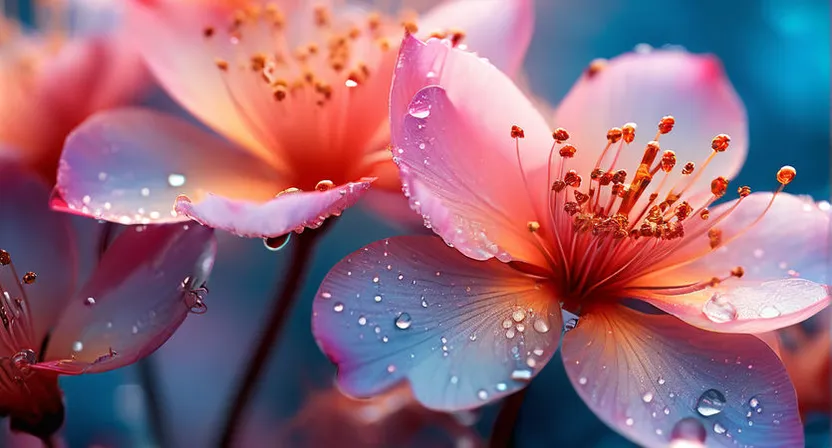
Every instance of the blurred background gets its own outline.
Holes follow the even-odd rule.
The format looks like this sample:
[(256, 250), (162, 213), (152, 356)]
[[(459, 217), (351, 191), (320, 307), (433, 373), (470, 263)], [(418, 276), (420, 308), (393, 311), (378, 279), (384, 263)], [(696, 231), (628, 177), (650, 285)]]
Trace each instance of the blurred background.
[[(610, 58), (646, 44), (654, 47), (676, 44), (698, 53), (713, 53), (723, 61), (725, 69), (746, 106), (750, 124), (750, 156), (736, 182), (764, 191), (775, 186), (774, 172), (785, 163), (796, 167), (799, 174), (788, 190), (826, 200), (829, 195), (829, 156), (830, 156), (830, 3), (825, 0), (700, 0), (696, 2), (668, 2), (663, 0), (537, 0), (536, 31), (524, 66), (533, 93), (555, 106), (593, 58)], [(164, 419), (174, 446), (208, 446), (221, 428), (225, 405), (265, 315), (274, 289), (286, 268), (287, 253), (267, 251), (260, 240), (247, 240), (220, 233), (219, 257), (210, 284), (206, 315), (190, 316), (171, 340), (150, 358), (158, 376)], [(380, 440), (372, 432), (397, 428), (395, 407), (389, 403), (375, 410), (383, 414), (393, 408), (392, 417), (373, 414), (358, 423), (336, 413), (341, 405), (331, 391), (334, 369), (320, 352), (310, 333), (311, 300), (327, 270), (347, 254), (377, 239), (404, 233), (360, 208), (350, 209), (336, 221), (318, 246), (302, 292), (248, 415), (239, 446), (307, 446), (314, 431), (366, 433), (367, 440)], [(69, 446), (153, 446), (145, 411), (145, 396), (134, 366), (105, 374), (61, 378), (68, 414), (62, 436)], [(600, 423), (572, 389), (559, 361), (551, 361), (532, 384), (519, 417), (515, 446), (625, 447), (633, 445)], [(415, 410), (405, 412), (411, 424), (427, 426), (411, 438), (389, 440), (373, 446), (475, 446), (475, 436), (451, 427), (473, 424), (481, 436), (487, 436), (496, 409), (445, 419)], [(807, 446), (829, 447), (829, 415), (812, 415), (807, 418)], [(143, 104), (176, 111), (176, 106), (157, 88), (142, 99)], [(8, 11), (17, 11), (25, 20), (32, 20), (29, 1), (0, 0)], [(100, 225), (79, 222), (84, 231), (81, 243), (92, 248), (96, 229)], [(14, 438), (16, 446), (37, 441)]]

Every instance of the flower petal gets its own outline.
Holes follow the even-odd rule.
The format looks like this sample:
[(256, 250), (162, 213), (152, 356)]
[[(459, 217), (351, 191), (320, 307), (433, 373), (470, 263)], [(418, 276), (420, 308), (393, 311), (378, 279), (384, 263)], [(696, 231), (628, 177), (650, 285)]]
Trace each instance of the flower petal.
[(356, 182), (352, 182), (322, 191), (301, 191), (283, 194), (269, 201), (261, 203), (231, 200), (220, 196), (208, 195), (202, 202), (192, 202), (187, 198), (180, 197), (176, 202), (174, 210), (204, 225), (225, 230), (240, 236), (249, 237), (277, 237), (293, 231), (301, 231), (304, 227), (317, 228), (330, 216), (338, 216), (346, 209), (355, 204), (362, 195), (368, 191), (374, 179), (365, 178)]
[[(426, 44), (408, 35), (403, 43), (391, 95), (392, 138), (405, 192), (410, 198), (412, 207), (420, 212), (436, 233), (467, 256), (482, 260), (494, 257), (504, 261), (518, 259), (545, 266), (538, 241), (528, 229), (530, 220), (545, 223), (548, 188), (545, 173), (552, 140), (545, 121), (510, 80), (491, 65), (472, 54), (450, 48), (443, 42), (433, 39)], [(525, 129), (526, 138), (518, 140), (526, 179), (518, 164), (515, 140), (510, 136), (513, 124)]]
[(590, 310), (582, 317), (577, 327), (564, 336), (562, 351), (564, 364), (575, 389), (602, 420), (622, 434), (642, 446), (666, 447), (674, 434), (686, 429), (688, 434), (702, 433), (708, 446), (743, 446), (768, 447), (803, 446), (803, 429), (798, 413), (795, 392), (783, 365), (766, 344), (754, 336), (719, 334), (694, 328), (669, 315), (649, 315), (621, 306), (612, 306)]
[[(39, 349), (44, 337), (57, 320), (74, 287), (77, 260), (74, 237), (68, 217), (50, 210), (48, 206), (49, 190), (43, 181), (33, 173), (16, 164), (4, 163), (0, 165), (0, 214), (5, 217), (0, 222), (0, 248), (10, 253), (15, 272), (7, 277), (5, 272), (1, 273), (6, 291), (13, 288), (23, 293), (27, 298), (33, 326), (33, 350)], [(19, 277), (30, 271), (37, 275), (37, 280), (31, 284), (22, 284)]]
[(74, 131), (67, 139), (61, 161), (53, 208), (124, 224), (143, 224), (182, 221), (183, 217), (176, 216), (172, 208), (178, 195), (186, 194), (193, 200), (199, 200), (209, 193), (254, 200), (267, 200), (286, 187), (278, 184), (277, 173), (259, 160), (239, 150), (228, 142), (205, 132), (177, 117), (149, 110), (131, 108), (108, 111), (94, 115)]
[(520, 69), (533, 33), (534, 23), (534, 6), (531, 0), (455, 0), (444, 2), (430, 10), (419, 22), (420, 37), (425, 38), (429, 37), (429, 33), (436, 31), (459, 30), (465, 33), (462, 43), (470, 50), (485, 58), (505, 73), (513, 75)]
[(44, 363), (36, 364), (36, 368), (70, 374), (89, 373), (107, 371), (128, 365), (150, 354), (163, 344), (181, 324), (189, 312), (205, 311), (200, 296), (206, 292), (203, 288), (213, 266), (216, 247), (213, 230), (194, 223), (127, 228), (105, 253), (96, 270), (83, 288), (76, 293), (50, 337)]
[[(708, 188), (712, 178), (723, 176), (729, 179), (737, 174), (746, 157), (748, 137), (745, 109), (724, 72), (719, 59), (710, 55), (696, 55), (678, 50), (655, 50), (649, 53), (630, 53), (614, 58), (598, 72), (589, 71), (579, 79), (556, 110), (554, 125), (569, 130), (570, 141), (578, 150), (574, 160), (568, 163), (580, 173), (589, 173), (607, 142), (606, 137), (608, 129), (633, 122), (639, 126), (632, 147), (622, 150), (616, 166), (634, 174), (643, 155), (641, 150), (648, 141), (655, 139), (659, 119), (671, 114), (677, 121), (673, 131), (660, 137), (661, 148), (674, 150), (680, 167), (690, 160), (699, 167), (711, 151), (710, 145), (714, 136), (725, 133), (731, 137), (730, 147), (726, 152), (718, 154), (690, 191), (691, 196)], [(682, 175), (678, 166), (665, 185), (673, 185)]]
[[(644, 287), (633, 294), (693, 325), (713, 331), (759, 333), (774, 330), (803, 321), (828, 305), (830, 298), (827, 285), (829, 216), (828, 205), (817, 205), (811, 199), (782, 193), (777, 196), (769, 210), (763, 214), (772, 198), (771, 192), (748, 195), (738, 206), (735, 201), (715, 207), (711, 212), (712, 219), (727, 216), (715, 226), (721, 233), (721, 244), (712, 250), (709, 236), (702, 230), (688, 233), (672, 255), (657, 266), (657, 270), (638, 280), (633, 287)], [(743, 269), (742, 279), (729, 278), (715, 287), (688, 294), (673, 294), (672, 290), (658, 290), (654, 288), (670, 284), (685, 284), (727, 277), (736, 266)]]
[(560, 311), (550, 286), (496, 261), (474, 261), (449, 248), (438, 238), (425, 236), (403, 236), (373, 243), (342, 260), (324, 279), (313, 305), (313, 332), (320, 346), (339, 367), (339, 386), (348, 394), (361, 397), (376, 395), (405, 379), (409, 380), (416, 398), (427, 407), (447, 411), (477, 407), (523, 388), (557, 350), (561, 326)]
[(265, 157), (269, 153), (259, 143), (239, 114), (222, 78), (222, 73), (216, 66), (216, 52), (211, 43), (205, 40), (204, 31), (206, 26), (228, 22), (236, 5), (232, 2), (213, 1), (185, 2), (173, 0), (143, 1), (130, 0), (125, 14), (130, 32), (133, 36), (143, 36), (134, 40), (138, 48), (152, 72), (168, 93), (188, 110), (214, 129), (260, 155)]

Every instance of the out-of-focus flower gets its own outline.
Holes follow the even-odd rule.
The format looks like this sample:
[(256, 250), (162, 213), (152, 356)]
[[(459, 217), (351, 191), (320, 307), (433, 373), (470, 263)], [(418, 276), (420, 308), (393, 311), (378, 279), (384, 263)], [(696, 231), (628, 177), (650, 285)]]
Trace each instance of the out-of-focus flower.
[(821, 327), (812, 332), (800, 325), (791, 326), (781, 331), (781, 336), (784, 340), (780, 354), (782, 360), (795, 387), (798, 399), (798, 405), (802, 415), (813, 412), (832, 414), (832, 389), (830, 389), (830, 357), (832, 353), (832, 337), (829, 326), (830, 313), (826, 310), (821, 314), (812, 319), (817, 319), (822, 322)]
[(124, 104), (136, 96), (149, 79), (140, 55), (133, 49), (125, 33), (118, 31), (109, 32), (118, 16), (118, 6), (106, 0), (60, 0), (47, 2), (34, 2), (34, 15), (37, 19), (35, 31), (25, 29), (12, 19), (0, 16), (0, 157), (14, 159), (36, 170), (51, 182), (55, 179), (58, 161), (64, 140), (71, 130), (96, 111)]
[(436, 446), (441, 441), (449, 446), (474, 447), (483, 445), (475, 431), (464, 423), (468, 415), (461, 416), (428, 410), (415, 401), (408, 387), (401, 385), (372, 398), (364, 400), (358, 400), (345, 396), (335, 387), (313, 394), (289, 424), (281, 429), (278, 439), (284, 446), (305, 447), (338, 446), (375, 447), (404, 446)]
[(79, 127), (67, 140), (56, 187), (55, 208), (124, 224), (169, 222), (191, 219), (247, 237), (274, 237), (320, 225), (326, 217), (342, 212), (373, 186), (401, 191), (389, 147), (388, 99), (398, 44), (404, 31), (449, 37), (456, 45), (468, 45), (510, 72), (519, 67), (531, 36), (533, 7), (530, 0), (457, 0), (443, 3), (422, 17), (410, 16), (397, 19), (367, 12), (354, 5), (315, 1), (287, 1), (272, 3), (255, 1), (217, 2), (211, 7), (177, 0), (131, 1), (132, 32), (141, 41), (143, 53), (153, 72), (171, 95), (204, 123), (236, 144), (231, 144), (174, 117), (145, 110), (117, 110), (96, 115)]
[(73, 375), (107, 371), (133, 363), (153, 352), (166, 341), (189, 313), (204, 311), (203, 286), (213, 266), (215, 247), (213, 230), (194, 223), (129, 228), (116, 239), (84, 286), (75, 291), (76, 255), (68, 217), (48, 209), (49, 188), (37, 177), (16, 164), (5, 164), (0, 167), (0, 209), (4, 218), (0, 223), (0, 377), (0, 414), (9, 416), (12, 429), (47, 438), (63, 423), (64, 409), (57, 379), (59, 374)]
[[(824, 205), (780, 192), (796, 171), (786, 166), (777, 173), (778, 192), (751, 194), (749, 187), (739, 187), (739, 199), (711, 208), (743, 163), (747, 141), (744, 109), (716, 59), (673, 50), (623, 55), (604, 64), (595, 61), (557, 109), (555, 132), (507, 77), (482, 59), (437, 40), (421, 41), (407, 36), (401, 50), (391, 96), (391, 116), (394, 151), (407, 197), (440, 237), (404, 236), (376, 242), (343, 259), (326, 277), (314, 301), (313, 328), (318, 343), (339, 368), (339, 387), (353, 396), (372, 396), (405, 379), (411, 383), (415, 397), (429, 408), (447, 410), (474, 408), (522, 389), (552, 357), (561, 343), (564, 366), (578, 393), (602, 420), (641, 446), (661, 446), (687, 439), (713, 446), (802, 446), (803, 434), (792, 384), (777, 355), (755, 335), (800, 322), (829, 304), (824, 248), (830, 221)], [(658, 132), (645, 125), (659, 121)]]

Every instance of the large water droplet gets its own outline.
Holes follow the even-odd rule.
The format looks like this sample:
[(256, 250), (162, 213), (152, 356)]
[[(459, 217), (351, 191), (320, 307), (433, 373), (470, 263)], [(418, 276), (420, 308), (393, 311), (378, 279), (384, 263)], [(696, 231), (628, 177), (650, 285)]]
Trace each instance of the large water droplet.
[(693, 441), (703, 443), (707, 436), (707, 432), (704, 426), (698, 419), (692, 417), (688, 417), (678, 421), (674, 426), (671, 433), (671, 441)]
[(703, 306), (702, 310), (707, 318), (716, 323), (724, 323), (736, 320), (738, 314), (736, 309), (730, 301), (719, 293), (715, 293), (710, 298)]
[(411, 327), (412, 323), (412, 317), (406, 312), (401, 314), (396, 318), (395, 323), (396, 327), (401, 330), (405, 330)]
[(511, 372), (511, 379), (517, 381), (530, 381), (532, 377), (532, 371), (527, 369), (517, 369)]
[(415, 118), (423, 119), (428, 117), (430, 114), (431, 105), (425, 100), (418, 98), (411, 102), (408, 113)]
[(760, 310), (759, 315), (761, 318), (765, 318), (766, 319), (779, 317), (781, 314), (779, 310), (771, 306), (767, 306)]
[(273, 251), (279, 251), (285, 248), (288, 244), (291, 238), (292, 232), (279, 236), (275, 237), (271, 237), (263, 238), (264, 245), (268, 250)]
[(549, 323), (547, 322), (545, 318), (539, 317), (534, 320), (533, 326), (534, 330), (540, 333), (547, 333), (550, 329)]
[(698, 398), (696, 409), (699, 414), (706, 417), (712, 416), (721, 413), (724, 407), (725, 407), (726, 401), (724, 394), (717, 390), (713, 389), (708, 389)]
[(524, 320), (526, 316), (525, 310), (521, 309), (516, 309), (512, 314), (512, 319), (516, 322), (520, 322)]
[(172, 187), (181, 187), (186, 183), (186, 179), (184, 175), (176, 173), (173, 173), (169, 175), (167, 180), (169, 185)]

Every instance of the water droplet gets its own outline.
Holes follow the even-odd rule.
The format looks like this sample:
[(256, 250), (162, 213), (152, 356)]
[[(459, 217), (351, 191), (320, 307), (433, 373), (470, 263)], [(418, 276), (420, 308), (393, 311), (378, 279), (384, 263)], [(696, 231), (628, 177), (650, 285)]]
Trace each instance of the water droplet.
[(516, 333), (514, 329), (512, 328), (511, 328), (506, 331), (505, 335), (507, 339), (512, 339), (515, 337)]
[(646, 403), (650, 403), (653, 399), (653, 394), (649, 392), (647, 392), (642, 396), (642, 400)]
[(428, 307), (428, 303), (423, 295), (421, 298), (421, 304), (422, 308), (426, 308)]
[(12, 363), (17, 370), (24, 374), (28, 373), (29, 367), (37, 362), (37, 357), (34, 351), (30, 349), (25, 349), (16, 353), (12, 358)]
[(665, 383), (665, 379), (663, 377), (659, 377), (657, 381), (659, 385), (664, 385)]
[(79, 352), (83, 350), (83, 343), (80, 341), (75, 341), (72, 346), (72, 350), (75, 352)]
[(184, 175), (176, 173), (173, 173), (169, 175), (167, 180), (169, 185), (172, 187), (181, 187), (186, 183), (186, 179)]
[(349, 88), (353, 88), (358, 86), (358, 82), (352, 79), (347, 79), (345, 82), (345, 86)]
[(532, 371), (527, 369), (517, 369), (511, 372), (511, 379), (517, 381), (530, 381), (532, 377)]
[(533, 326), (534, 330), (535, 330), (540, 333), (547, 333), (550, 329), (549, 323), (547, 322), (545, 318), (539, 317), (534, 321)]
[(505, 319), (501, 324), (504, 329), (508, 329), (512, 327), (513, 324), (512, 323), (510, 319)]
[(382, 296), (380, 295), (375, 295), (374, 297), (374, 301), (377, 303), (381, 302), (382, 300)]
[(24, 274), (22, 278), (23, 282), (28, 285), (29, 284), (33, 284), (36, 280), (38, 275), (34, 272), (30, 271)]
[(583, 385), (587, 384), (587, 380), (588, 381), (586, 377), (580, 377), (579, 380), (579, 384)]
[(425, 142), (424, 144), (423, 142), (419, 144), (419, 149), (424, 150), (426, 147)]
[(738, 314), (736, 308), (722, 295), (718, 293), (714, 293), (705, 303), (702, 310), (707, 318), (716, 323), (724, 323), (736, 320)]
[(333, 310), (338, 313), (342, 312), (344, 309), (344, 304), (341, 302), (336, 302), (333, 307)]
[(367, 320), (365, 316), (361, 315), (358, 320), (358, 324), (361, 326), (365, 326), (367, 324)]
[(329, 292), (322, 292), (321, 295), (321, 297), (325, 299), (329, 299), (332, 298), (332, 294)]
[(457, 384), (459, 380), (459, 378), (455, 375), (454, 375), (450, 377), (450, 382), (453, 384)]
[(284, 235), (273, 237), (262, 238), (264, 245), (268, 250), (273, 251), (279, 251), (285, 248), (288, 244), (291, 238), (292, 233), (291, 232)]
[(397, 277), (397, 279), (401, 281), (401, 279), (402, 281), (404, 277), (403, 274), (399, 274)]
[(707, 432), (703, 425), (698, 419), (692, 417), (688, 417), (678, 421), (674, 426), (671, 433), (671, 441), (694, 441), (704, 443), (707, 436)]
[(501, 392), (506, 391), (507, 389), (507, 385), (504, 383), (500, 383), (496, 384), (496, 389)]
[(376, 277), (373, 277), (372, 282), (375, 283), (379, 283), (379, 279), (380, 280), (378, 276), (374, 276)]
[(525, 311), (522, 309), (516, 309), (512, 314), (512, 319), (516, 322), (520, 322), (524, 320), (526, 316)]
[(760, 318), (767, 318), (765, 319), (774, 318), (780, 316), (781, 314), (779, 310), (771, 306), (766, 306), (768, 307), (764, 307), (759, 313)]
[(408, 113), (415, 118), (423, 119), (428, 117), (430, 114), (430, 110), (431, 106), (425, 99), (418, 98), (411, 102)]
[(533, 351), (533, 353), (537, 356), (541, 356), (544, 354), (544, 350), (541, 348), (535, 348)]
[(756, 409), (759, 405), (759, 401), (756, 397), (752, 397), (749, 401), (748, 403), (749, 405), (752, 409)]
[(698, 398), (696, 409), (699, 414), (705, 417), (712, 416), (721, 413), (726, 403), (726, 399), (723, 393), (715, 389), (709, 389), (702, 393), (702, 395)]
[(566, 332), (573, 330), (577, 325), (578, 324), (578, 320), (577, 318), (573, 318), (564, 322), (563, 331)]
[(477, 335), (475, 333), (471, 333), (473, 334), (469, 335), (469, 340), (472, 341), (472, 342), (477, 340)]
[(405, 330), (411, 327), (412, 323), (412, 317), (406, 312), (401, 314), (396, 318), (395, 323), (396, 327), (401, 330)]
[(387, 372), (390, 373), (394, 373), (396, 371), (396, 367), (392, 364), (387, 366)]
[(718, 423), (714, 423), (713, 428), (715, 433), (718, 434), (725, 434), (727, 430), (726, 429), (726, 428), (719, 423), (717, 422)]
[(488, 398), (488, 394), (486, 390), (482, 389), (480, 389), (477, 393), (477, 397), (481, 400), (485, 400)]
[(625, 424), (628, 426), (633, 426), (634, 424), (634, 419), (629, 417), (625, 420)]
[(88, 297), (84, 300), (84, 304), (87, 306), (92, 306), (96, 304), (96, 301), (94, 297)]

